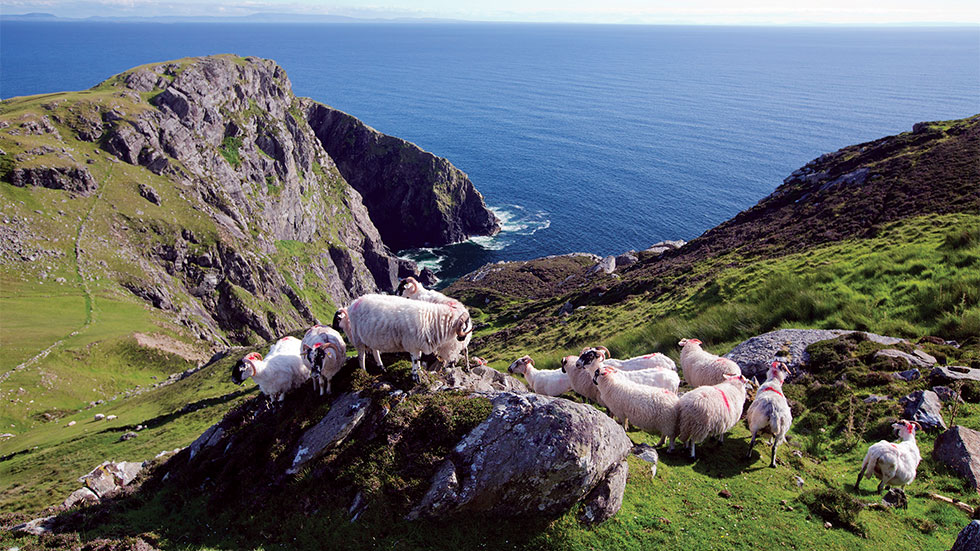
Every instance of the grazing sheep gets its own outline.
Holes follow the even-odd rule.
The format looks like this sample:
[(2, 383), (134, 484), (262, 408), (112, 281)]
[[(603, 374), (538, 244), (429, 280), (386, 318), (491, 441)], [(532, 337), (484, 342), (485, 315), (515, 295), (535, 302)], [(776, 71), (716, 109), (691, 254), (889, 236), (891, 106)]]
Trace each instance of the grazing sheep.
[(413, 380), (421, 382), (419, 371), (421, 357), (425, 354), (435, 354), (444, 362), (449, 363), (458, 360), (460, 351), (468, 345), (472, 332), (472, 322), (466, 309), (451, 305), (412, 300), (399, 296), (368, 294), (355, 299), (348, 308), (339, 310), (334, 320), (335, 325), (340, 327), (357, 350), (360, 366), (364, 370), (367, 352), (372, 352), (378, 365), (383, 368), (380, 358), (380, 352), (406, 352), (411, 355)]
[(568, 374), (571, 385), (574, 391), (590, 401), (603, 405), (600, 398), (598, 386), (593, 383), (591, 374), (583, 366), (577, 362), (577, 358), (573, 356), (566, 356), (561, 363), (561, 370)]
[[(413, 277), (409, 276), (401, 281), (396, 289), (396, 295), (411, 299), (440, 304), (444, 304), (449, 305), (455, 309), (461, 309), (466, 310), (464, 305), (461, 302), (435, 290), (427, 289)], [(464, 365), (468, 370), (469, 366), (468, 346), (463, 347), (465, 361)]]
[(737, 363), (729, 359), (720, 357), (703, 350), (701, 346), (701, 341), (697, 339), (683, 339), (678, 343), (682, 348), (680, 355), (680, 361), (685, 381), (692, 387), (714, 385), (724, 382), (728, 376), (740, 376), (742, 372)]
[(604, 355), (604, 359), (605, 365), (624, 371), (630, 371), (661, 368), (676, 371), (677, 367), (673, 360), (661, 353), (652, 353), (639, 356), (624, 360), (611, 358), (609, 350), (603, 346), (595, 347), (583, 349), (582, 357), (590, 350)]
[(281, 339), (271, 347), (265, 359), (259, 354), (254, 352), (247, 355), (236, 365), (232, 375), (232, 381), (236, 384), (242, 384), (250, 377), (254, 379), (262, 393), (268, 396), (273, 400), (283, 401), (286, 392), (302, 385), (310, 376), (310, 370), (304, 365), (300, 356), (301, 340), (288, 336)]
[(346, 360), (346, 344), (342, 336), (333, 328), (317, 324), (308, 330), (301, 341), (301, 356), (305, 366), (311, 370), (311, 377), (315, 391), (319, 390), (319, 394), (323, 395), (324, 390), (323, 386), (326, 381), (326, 391), (330, 393), (330, 381), (342, 368)]
[(742, 412), (746, 396), (747, 379), (739, 375), (728, 377), (725, 382), (710, 386), (700, 386), (682, 395), (678, 404), (678, 439), (690, 446), (690, 457), (695, 458), (695, 445), (701, 443), (710, 436), (719, 436), (719, 442), (723, 441), (724, 434), (737, 424)]
[(773, 434), (772, 445), (772, 456), (770, 467), (776, 468), (776, 454), (779, 444), (784, 441), (792, 422), (792, 414), (787, 401), (782, 392), (782, 384), (789, 372), (784, 363), (775, 360), (771, 365), (766, 382), (759, 389), (754, 400), (747, 411), (747, 421), (752, 435), (749, 448), (746, 457), (750, 457), (758, 432), (764, 430)]
[[(527, 381), (532, 391), (539, 394), (550, 396), (558, 396), (572, 389), (571, 382), (567, 373), (559, 369), (549, 370), (540, 370), (534, 367), (534, 360), (526, 354), (512, 363), (508, 368), (508, 373), (521, 373)], [(575, 356), (568, 356), (563, 362), (569, 358), (575, 358)]]
[(610, 360), (605, 360), (602, 352), (594, 348), (585, 351), (577, 360), (576, 366), (581, 364), (589, 374), (603, 367), (611, 367), (620, 371), (620, 376), (629, 380), (634, 383), (666, 389), (676, 394), (680, 383), (679, 377), (676, 371), (661, 367), (648, 369), (634, 370), (622, 370)]
[(598, 387), (603, 401), (613, 417), (622, 423), (625, 431), (630, 423), (648, 433), (661, 435), (660, 446), (669, 438), (670, 444), (667, 452), (673, 451), (677, 425), (677, 407), (679, 399), (676, 394), (665, 389), (635, 383), (623, 376), (627, 373), (610, 367), (600, 367), (594, 370), (593, 383)]
[(882, 440), (870, 446), (864, 459), (855, 484), (855, 490), (859, 489), (861, 480), (866, 471), (881, 479), (877, 489), (880, 494), (885, 486), (906, 486), (915, 479), (917, 467), (921, 460), (921, 455), (915, 440), (915, 432), (917, 428), (921, 429), (920, 425), (913, 421), (901, 420), (891, 426), (898, 431), (901, 440), (898, 444)]

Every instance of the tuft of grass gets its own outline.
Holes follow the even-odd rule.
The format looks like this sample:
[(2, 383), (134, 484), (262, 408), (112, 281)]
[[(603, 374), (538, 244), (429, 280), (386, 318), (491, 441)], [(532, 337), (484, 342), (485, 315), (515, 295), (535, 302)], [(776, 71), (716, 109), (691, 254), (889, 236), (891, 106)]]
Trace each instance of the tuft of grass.
[(239, 152), (242, 145), (242, 139), (237, 136), (228, 136), (223, 139), (221, 147), (219, 150), (221, 154), (232, 167), (237, 168), (241, 165), (241, 160)]
[(866, 534), (866, 528), (859, 520), (859, 515), (865, 508), (864, 504), (850, 495), (836, 488), (823, 489), (804, 492), (800, 497), (800, 501), (808, 506), (812, 513), (835, 526), (843, 527), (862, 536)]

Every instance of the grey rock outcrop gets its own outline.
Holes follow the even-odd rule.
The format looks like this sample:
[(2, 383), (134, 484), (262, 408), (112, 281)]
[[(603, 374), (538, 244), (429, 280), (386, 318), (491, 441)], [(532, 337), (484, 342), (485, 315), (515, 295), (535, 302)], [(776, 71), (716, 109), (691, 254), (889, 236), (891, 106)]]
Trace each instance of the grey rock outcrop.
[(937, 363), (937, 359), (921, 350), (915, 350), (913, 354), (909, 354), (895, 349), (885, 349), (876, 352), (874, 356), (876, 359), (883, 358), (894, 360), (900, 363), (904, 363), (906, 367), (912, 368), (929, 369)]
[(94, 503), (99, 501), (99, 496), (86, 486), (75, 491), (63, 502), (62, 506), (67, 509), (79, 503), (87, 504), (88, 503)]
[(980, 492), (980, 432), (960, 426), (955, 426), (938, 436), (933, 449), (933, 459), (945, 465), (965, 479)]
[(950, 551), (980, 551), (980, 520), (973, 520), (965, 527), (960, 532)]
[(463, 390), (488, 393), (503, 392), (527, 393), (528, 389), (523, 383), (514, 377), (485, 366), (475, 366), (467, 371), (460, 368), (453, 368), (445, 370), (437, 375), (440, 382), (436, 385), (436, 390)]
[(423, 499), (409, 514), (409, 518), (440, 517), (473, 514), (492, 517), (558, 516), (588, 496), (585, 508), (587, 518), (597, 520), (608, 518), (620, 507), (627, 468), (625, 458), (633, 446), (623, 429), (611, 419), (591, 407), (561, 399), (529, 394), (501, 393), (492, 398), (493, 410), (489, 418), (466, 435), (440, 467)]
[[(785, 329), (781, 329), (750, 338), (738, 345), (725, 356), (739, 364), (744, 376), (751, 378), (760, 378), (764, 380), (771, 361), (776, 358), (785, 363), (792, 373), (796, 374), (809, 360), (809, 355), (806, 351), (807, 347), (814, 343), (835, 338), (856, 332), (845, 330)], [(893, 345), (904, 341), (901, 339), (869, 333), (865, 333), (868, 339), (881, 344)]]
[(360, 424), (364, 419), (371, 405), (371, 400), (359, 393), (348, 393), (337, 398), (331, 405), (330, 411), (316, 425), (304, 432), (299, 441), (291, 465), (286, 472), (291, 475), (299, 472), (307, 463), (320, 457), (329, 450), (342, 443)]
[(302, 107), (309, 124), (347, 182), (360, 193), (385, 244), (396, 250), (426, 246), (436, 246), (459, 242), (472, 236), (496, 234), (500, 229), (499, 221), (486, 206), (482, 197), (465, 174), (445, 159), (432, 154), (407, 141), (380, 133), (351, 115), (305, 98)]
[(83, 166), (37, 166), (39, 167), (17, 168), (13, 170), (10, 177), (12, 184), (19, 187), (34, 186), (63, 190), (83, 195), (90, 195), (98, 189), (98, 185), (88, 169)]
[(912, 393), (902, 398), (900, 402), (904, 407), (903, 418), (918, 422), (925, 430), (930, 431), (942, 429), (946, 429), (946, 425), (942, 417), (941, 409), (942, 405), (937, 394), (929, 390), (920, 390)]
[(980, 369), (966, 367), (964, 366), (936, 366), (930, 372), (930, 378), (933, 383), (947, 384), (958, 380), (976, 381), (980, 382)]

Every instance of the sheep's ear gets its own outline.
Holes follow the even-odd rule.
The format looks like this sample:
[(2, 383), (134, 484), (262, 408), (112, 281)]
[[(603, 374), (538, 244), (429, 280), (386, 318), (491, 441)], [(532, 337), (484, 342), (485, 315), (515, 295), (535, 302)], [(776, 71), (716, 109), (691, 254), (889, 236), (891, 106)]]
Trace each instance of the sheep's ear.
[(679, 346), (683, 347), (687, 344), (688, 340), (689, 339), (681, 339), (678, 343)]

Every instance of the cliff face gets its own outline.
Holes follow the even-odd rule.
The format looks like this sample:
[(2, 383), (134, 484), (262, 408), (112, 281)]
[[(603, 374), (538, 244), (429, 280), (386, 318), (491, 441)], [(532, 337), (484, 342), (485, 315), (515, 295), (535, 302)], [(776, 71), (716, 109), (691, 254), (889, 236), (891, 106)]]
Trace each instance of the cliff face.
[[(304, 118), (301, 101), (293, 95), (286, 73), (271, 60), (218, 56), (143, 66), (113, 77), (88, 91), (11, 99), (0, 104), (0, 145), (4, 185), (31, 189), (43, 216), (79, 217), (81, 231), (66, 223), (55, 240), (64, 245), (77, 238), (81, 279), (107, 280), (178, 321), (195, 336), (241, 343), (257, 338), (268, 340), (328, 316), (335, 307), (364, 292), (393, 289), (398, 277), (414, 271), (414, 264), (395, 258), (382, 240), (358, 192), (348, 185)], [(2, 206), (5, 215), (14, 215), (19, 224), (7, 227), (5, 265), (15, 271), (49, 236), (43, 223), (7, 194)]]
[(380, 133), (354, 117), (311, 100), (303, 99), (303, 110), (312, 128), (346, 180), (362, 195), (366, 206), (385, 243), (396, 250), (426, 246), (436, 246), (459, 242), (476, 235), (493, 235), (500, 230), (499, 221), (487, 208), (482, 197), (465, 174), (447, 160), (425, 151), (407, 141)]

